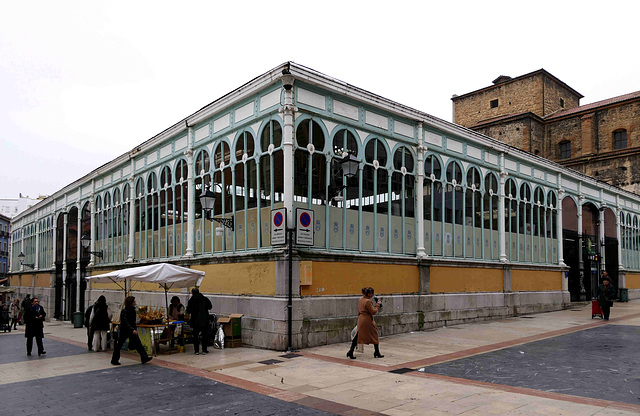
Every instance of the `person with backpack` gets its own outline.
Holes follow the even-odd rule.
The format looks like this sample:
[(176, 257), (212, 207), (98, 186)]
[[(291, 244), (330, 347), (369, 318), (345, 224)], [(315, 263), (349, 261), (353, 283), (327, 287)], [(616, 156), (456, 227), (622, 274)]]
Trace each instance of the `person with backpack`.
[(208, 298), (201, 294), (197, 288), (193, 288), (191, 292), (193, 296), (189, 299), (186, 311), (190, 316), (190, 325), (192, 328), (193, 333), (194, 351), (196, 355), (200, 354), (199, 344), (201, 335), (202, 341), (202, 354), (204, 355), (208, 354), (208, 341), (210, 337), (209, 330), (209, 312), (212, 308), (211, 302)]

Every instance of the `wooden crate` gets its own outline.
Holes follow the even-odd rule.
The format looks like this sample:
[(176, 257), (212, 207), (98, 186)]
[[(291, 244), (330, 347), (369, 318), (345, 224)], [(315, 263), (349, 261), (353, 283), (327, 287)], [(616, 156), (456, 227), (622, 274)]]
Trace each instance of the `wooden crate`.
[(225, 348), (238, 348), (242, 346), (242, 341), (240, 337), (225, 337), (225, 345), (224, 343)]

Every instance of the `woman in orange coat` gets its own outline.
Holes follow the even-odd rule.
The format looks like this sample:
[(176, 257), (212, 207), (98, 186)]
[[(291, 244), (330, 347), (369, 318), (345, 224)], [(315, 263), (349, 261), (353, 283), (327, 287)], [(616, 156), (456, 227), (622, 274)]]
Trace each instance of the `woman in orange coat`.
[(359, 299), (358, 306), (358, 313), (357, 332), (352, 342), (351, 347), (346, 356), (351, 359), (357, 358), (353, 354), (355, 349), (358, 344), (373, 344), (375, 349), (374, 354), (374, 358), (382, 358), (385, 356), (379, 353), (379, 339), (377, 327), (372, 316), (378, 312), (381, 307), (381, 302), (378, 301), (374, 307), (371, 300), (374, 295), (374, 289), (371, 287), (366, 287), (362, 289), (363, 297)]

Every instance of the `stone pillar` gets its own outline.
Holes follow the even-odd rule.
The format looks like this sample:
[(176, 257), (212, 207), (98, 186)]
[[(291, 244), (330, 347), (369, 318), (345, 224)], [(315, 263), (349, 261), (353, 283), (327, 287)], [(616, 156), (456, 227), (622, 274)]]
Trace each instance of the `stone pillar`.
[(35, 245), (35, 253), (34, 266), (34, 270), (38, 270), (39, 268), (39, 250), (40, 228), (40, 222), (36, 222), (36, 226)]
[(193, 173), (193, 127), (188, 127), (188, 137), (189, 149), (184, 152), (187, 159), (188, 175), (187, 173), (188, 193), (188, 210), (187, 217), (188, 221), (187, 226), (187, 244), (186, 251), (183, 256), (186, 258), (192, 258), (194, 251), (195, 219), (195, 183)]
[[(129, 240), (128, 255), (126, 263), (131, 263), (134, 261), (135, 245), (135, 182), (135, 177), (133, 174), (128, 178), (129, 186), (129, 193), (130, 191), (129, 200)], [(133, 168), (133, 158), (132, 160), (132, 170)]]
[(426, 253), (424, 243), (424, 168), (424, 156), (428, 148), (423, 143), (423, 124), (419, 122), (418, 127), (417, 168), (417, 183), (416, 185), (417, 211), (415, 219), (418, 225), (416, 238), (417, 242), (417, 250), (416, 255), (420, 258), (426, 256)]
[(606, 242), (605, 235), (605, 216), (606, 204), (603, 203), (599, 211), (599, 254), (601, 259), (600, 266), (600, 273), (604, 272), (606, 269), (605, 240)]
[(51, 265), (55, 270), (57, 251), (57, 247), (56, 243), (57, 237), (57, 221), (58, 217), (59, 216), (54, 213), (53, 226), (53, 231), (52, 246), (53, 250), (52, 263)]
[(81, 275), (81, 255), (82, 249), (80, 240), (81, 236), (81, 232), (82, 210), (81, 204), (78, 204), (77, 228), (76, 245), (77, 254), (76, 257), (76, 306), (75, 311), (81, 311), (80, 304), (81, 278), (83, 278)]
[(563, 200), (565, 196), (564, 190), (561, 187), (558, 191), (557, 221), (557, 232), (558, 254), (558, 262), (559, 266), (567, 267), (564, 262), (563, 245)]
[[(505, 263), (507, 262), (506, 247), (505, 212), (504, 205), (505, 197), (505, 184), (507, 173), (503, 170), (501, 170), (500, 175), (500, 185), (498, 203), (498, 221), (499, 243), (499, 256), (500, 262)], [(501, 158), (504, 164), (504, 153)]]
[(298, 109), (294, 106), (293, 93), (294, 78), (289, 72), (287, 68), (283, 72), (282, 82), (284, 89), (284, 104), (280, 110), (283, 115), (284, 128), (283, 131), (283, 153), (284, 165), (283, 169), (284, 177), (284, 206), (287, 210), (287, 227), (292, 228), (294, 223), (293, 202), (293, 175), (294, 133), (294, 122), (295, 124), (294, 114)]
[(583, 250), (583, 221), (582, 208), (585, 200), (584, 196), (580, 195), (579, 198), (579, 202), (577, 208), (578, 224), (578, 253), (579, 259), (580, 293), (580, 299), (584, 301), (588, 299), (586, 291), (584, 284), (584, 273)]
[(63, 254), (62, 285), (62, 314), (63, 320), (67, 317), (66, 312), (68, 311), (67, 308), (66, 286), (67, 284), (66, 280), (67, 274), (67, 262), (66, 264), (67, 256), (67, 242), (68, 234), (67, 236), (68, 222), (68, 216), (67, 212), (64, 212), (63, 239)]
[(618, 284), (620, 288), (626, 288), (626, 276), (625, 269), (623, 264), (622, 249), (622, 233), (620, 219), (621, 209), (619, 205), (615, 208), (616, 222), (616, 233), (618, 248), (617, 252), (618, 256)]
[[(90, 215), (90, 245), (89, 249), (91, 252), (95, 251), (95, 243), (96, 237), (95, 228), (95, 204), (94, 202), (95, 198), (94, 194), (91, 194), (89, 203)], [(90, 267), (94, 265), (94, 256), (90, 254), (89, 258), (89, 262), (88, 266)]]

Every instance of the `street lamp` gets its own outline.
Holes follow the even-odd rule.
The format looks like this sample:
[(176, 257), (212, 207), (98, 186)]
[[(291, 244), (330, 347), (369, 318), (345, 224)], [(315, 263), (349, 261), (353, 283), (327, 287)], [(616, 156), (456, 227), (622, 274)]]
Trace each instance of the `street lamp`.
[(347, 184), (338, 187), (338, 194), (332, 198), (335, 202), (339, 202), (343, 201), (344, 197), (342, 195), (343, 191), (349, 186), (348, 183), (350, 179), (356, 177), (359, 167), (359, 162), (357, 158), (352, 154), (348, 152), (343, 152), (343, 159), (338, 162), (340, 165), (343, 175), (347, 180)]
[(20, 260), (21, 267), (22, 266), (29, 267), (32, 269), (34, 269), (35, 268), (33, 263), (30, 264), (26, 263), (23, 262), (25, 258), (25, 256), (23, 252), (19, 252), (21, 253), (17, 256)]
[(230, 218), (213, 217), (213, 211), (216, 197), (215, 193), (211, 191), (207, 185), (204, 184), (203, 191), (199, 197), (200, 202), (205, 213), (205, 218), (220, 223), (221, 225), (234, 231), (234, 218), (233, 214)]
[[(81, 238), (81, 243), (82, 247), (86, 250), (90, 247), (91, 241), (91, 237), (87, 234), (85, 233)], [(88, 251), (89, 253), (94, 255), (100, 258), (103, 258), (103, 251), (101, 250), (99, 251)]]

